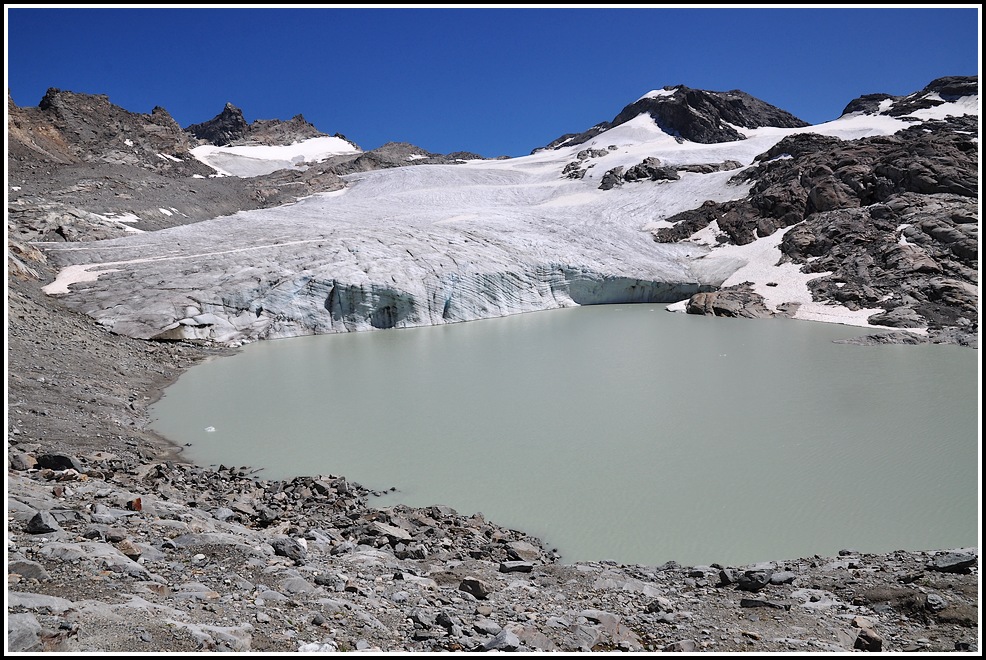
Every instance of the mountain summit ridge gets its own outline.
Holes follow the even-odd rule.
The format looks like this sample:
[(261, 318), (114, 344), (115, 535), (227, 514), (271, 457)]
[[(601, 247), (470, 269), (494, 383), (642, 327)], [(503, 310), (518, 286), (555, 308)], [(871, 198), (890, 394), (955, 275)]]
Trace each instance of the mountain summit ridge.
[(189, 125), (184, 130), (195, 139), (214, 146), (287, 145), (313, 138), (324, 137), (333, 137), (340, 138), (351, 144), (355, 150), (360, 150), (359, 146), (338, 133), (331, 136), (319, 130), (299, 113), (288, 120), (270, 119), (259, 119), (247, 124), (241, 109), (228, 101), (221, 112), (211, 119), (201, 123)]
[(643, 114), (648, 114), (662, 130), (673, 137), (694, 142), (709, 144), (745, 139), (733, 126), (751, 129), (769, 126), (781, 128), (802, 128), (811, 125), (790, 113), (739, 90), (721, 92), (693, 89), (684, 85), (673, 85), (652, 91), (626, 106), (610, 121), (600, 123), (580, 133), (563, 135), (537, 151), (581, 144), (606, 131), (621, 125)]

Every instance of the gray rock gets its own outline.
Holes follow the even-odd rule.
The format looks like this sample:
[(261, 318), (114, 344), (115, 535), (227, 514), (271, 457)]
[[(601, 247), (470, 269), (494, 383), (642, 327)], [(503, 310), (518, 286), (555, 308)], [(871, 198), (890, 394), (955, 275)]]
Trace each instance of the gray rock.
[(480, 634), (491, 635), (497, 635), (502, 629), (502, 627), (492, 620), (484, 617), (482, 617), (475, 620), (472, 624), (473, 629)]
[(645, 611), (649, 613), (660, 612), (673, 612), (675, 608), (671, 600), (665, 597), (661, 597), (659, 596), (647, 604)]
[(32, 455), (24, 452), (20, 452), (15, 450), (8, 451), (8, 467), (13, 470), (22, 471), (33, 469), (38, 465), (37, 459)]
[(314, 587), (308, 581), (301, 577), (289, 577), (279, 581), (278, 586), (280, 591), (289, 594), (307, 593), (313, 591)]
[(455, 618), (444, 611), (438, 613), (435, 620), (438, 625), (447, 630), (452, 630), (453, 627), (457, 626), (461, 623), (456, 616)]
[(423, 608), (414, 608), (408, 615), (412, 622), (426, 628), (430, 628), (436, 625), (437, 613), (431, 610)]
[(527, 541), (520, 540), (518, 541), (513, 541), (507, 544), (507, 554), (512, 560), (530, 562), (535, 562), (541, 559), (542, 554), (540, 549)]
[(42, 628), (36, 617), (30, 613), (10, 613), (6, 616), (7, 634), (6, 652), (10, 653), (33, 652), (41, 651), (41, 638)]
[(955, 552), (937, 556), (927, 565), (928, 570), (947, 573), (960, 573), (965, 574), (971, 572), (971, 568), (977, 565), (978, 559), (978, 555), (969, 553)]
[(504, 629), (475, 649), (475, 651), (490, 651), (494, 650), (501, 651), (517, 651), (521, 646), (521, 642), (516, 634)]
[(510, 631), (516, 634), (521, 643), (525, 648), (529, 648), (541, 652), (553, 652), (559, 649), (553, 641), (533, 625), (526, 625), (510, 624)]
[(686, 309), (687, 314), (722, 316), (720, 317), (768, 318), (775, 314), (766, 307), (763, 297), (747, 285), (738, 285), (733, 287), (727, 287), (715, 292), (703, 292), (692, 295), (687, 304)]
[(386, 536), (391, 543), (396, 543), (402, 541), (410, 541), (412, 538), (411, 534), (399, 527), (382, 523), (378, 521), (372, 521), (367, 528), (367, 532), (374, 535), (381, 535)]
[[(861, 625), (852, 648), (862, 651), (869, 652), (879, 652), (883, 650), (883, 638), (873, 627), (866, 625)], [(861, 618), (857, 616), (853, 623), (858, 626), (857, 620)]]
[(699, 644), (694, 640), (689, 639), (685, 640), (680, 640), (668, 645), (664, 647), (664, 651), (671, 652), (679, 652), (692, 653), (696, 652), (700, 649)]
[(491, 592), (491, 588), (489, 584), (483, 580), (473, 577), (467, 577), (460, 582), (458, 589), (471, 595), (475, 598), (481, 600), (487, 599)]
[(776, 585), (789, 584), (793, 583), (797, 576), (796, 574), (790, 571), (774, 571), (770, 578), (770, 583)]
[(676, 180), (680, 178), (675, 168), (663, 166), (658, 158), (648, 157), (642, 162), (629, 168), (622, 177), (627, 182), (648, 180), (652, 181), (665, 180)]
[(605, 172), (598, 187), (601, 190), (609, 190), (617, 186), (622, 185), (623, 181), (623, 166), (618, 166)]
[(869, 323), (882, 326), (902, 328), (910, 328), (925, 327), (928, 321), (920, 314), (912, 308), (905, 306), (900, 306), (884, 313), (875, 314), (867, 318)]
[(7, 606), (10, 608), (21, 608), (40, 611), (47, 613), (63, 614), (77, 608), (76, 604), (67, 599), (48, 595), (14, 591), (8, 591), (7, 596)]
[(9, 560), (7, 566), (8, 574), (18, 574), (25, 578), (29, 579), (46, 580), (50, 579), (50, 575), (40, 563), (28, 560), (21, 559), (19, 560)]
[(38, 511), (28, 522), (24, 530), (31, 534), (45, 534), (64, 531), (49, 511)]
[(272, 538), (269, 543), (277, 556), (283, 556), (293, 560), (302, 560), (306, 557), (307, 552), (304, 546), (296, 540), (286, 536)]
[(531, 573), (535, 565), (531, 562), (521, 561), (507, 561), (505, 562), (501, 562), (499, 566), (499, 572), (504, 573), (512, 573), (516, 572), (525, 573)]
[(105, 543), (92, 542), (74, 543), (51, 542), (45, 545), (41, 551), (42, 556), (68, 563), (84, 560), (93, 562), (98, 566), (117, 572), (144, 580), (149, 579), (149, 574), (146, 568), (129, 558), (114, 547)]
[(755, 592), (759, 591), (769, 584), (773, 571), (769, 569), (761, 570), (747, 570), (742, 572), (738, 577), (736, 583), (739, 590), (744, 591)]

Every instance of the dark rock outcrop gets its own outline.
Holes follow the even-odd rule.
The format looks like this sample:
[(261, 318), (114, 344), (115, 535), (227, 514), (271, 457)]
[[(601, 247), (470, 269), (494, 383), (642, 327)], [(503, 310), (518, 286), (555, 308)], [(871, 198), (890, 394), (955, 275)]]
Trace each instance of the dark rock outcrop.
[(750, 318), (768, 318), (775, 314), (765, 306), (763, 297), (753, 291), (748, 284), (732, 287), (727, 287), (717, 291), (694, 294), (687, 303), (686, 312), (690, 314)]
[(188, 126), (185, 130), (198, 140), (203, 140), (216, 146), (224, 146), (238, 141), (244, 137), (250, 128), (244, 117), (241, 109), (230, 103), (226, 103), (225, 107), (217, 116), (204, 122)]
[(786, 128), (798, 128), (810, 125), (791, 114), (739, 90), (719, 92), (692, 89), (682, 85), (663, 88), (671, 94), (644, 97), (625, 107), (612, 121), (600, 123), (581, 133), (567, 134), (548, 144), (544, 149), (553, 149), (581, 144), (605, 131), (620, 125), (645, 113), (650, 115), (661, 130), (676, 138), (702, 143), (717, 143), (744, 139), (743, 135), (729, 125), (752, 129), (767, 126)]
[[(746, 199), (723, 203), (710, 203), (665, 219), (672, 225), (653, 232), (658, 242), (682, 241), (715, 220), (730, 242), (743, 245), (795, 224), (780, 243), (784, 258), (803, 265), (804, 271), (825, 274), (810, 283), (813, 299), (844, 305), (850, 309), (882, 308), (886, 311), (871, 317), (870, 323), (900, 328), (928, 327), (944, 341), (975, 345), (978, 322), (978, 146), (974, 139), (979, 127), (975, 115), (923, 122), (892, 135), (845, 141), (808, 132), (786, 137), (755, 160), (756, 164), (733, 177), (733, 183), (753, 183)], [(689, 305), (689, 312), (726, 314), (737, 305), (712, 304), (716, 297), (706, 293)], [(941, 79), (927, 88), (969, 91), (961, 80)]]
[[(184, 130), (195, 140), (218, 146), (235, 145), (288, 145), (311, 138), (328, 136), (306, 120), (299, 114), (286, 121), (275, 119), (259, 119), (247, 124), (241, 109), (228, 102), (220, 113), (208, 121), (188, 126)], [(334, 136), (347, 141), (358, 149), (356, 145), (337, 132)]]
[[(978, 95), (978, 76), (950, 76), (935, 79), (920, 91), (904, 96), (895, 96), (887, 94), (867, 94), (853, 100), (843, 110), (842, 115), (858, 112), (869, 114), (877, 114), (881, 112), (889, 116), (903, 117), (917, 110), (932, 108), (962, 97)], [(892, 103), (884, 110), (880, 110), (881, 103), (888, 100)]]
[(647, 157), (642, 162), (627, 169), (623, 176), (625, 181), (639, 181), (648, 180), (652, 181), (665, 180), (676, 180), (680, 178), (675, 168), (663, 165), (658, 158), (651, 157)]

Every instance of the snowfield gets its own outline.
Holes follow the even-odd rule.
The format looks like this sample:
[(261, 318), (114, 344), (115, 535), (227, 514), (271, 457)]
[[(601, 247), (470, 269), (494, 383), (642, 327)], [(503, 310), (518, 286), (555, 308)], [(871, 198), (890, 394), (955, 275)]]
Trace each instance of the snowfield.
[[(601, 134), (586, 143), (512, 159), (404, 167), (347, 175), (345, 191), (311, 196), (284, 207), (246, 212), (189, 225), (82, 245), (48, 244), (48, 254), (65, 269), (45, 290), (91, 315), (116, 332), (142, 338), (198, 338), (230, 343), (297, 335), (446, 323), (575, 305), (626, 302), (680, 303), (695, 293), (749, 280), (772, 308), (787, 302), (801, 303), (797, 318), (863, 325), (874, 310), (855, 311), (812, 302), (805, 282), (820, 274), (804, 275), (792, 264), (777, 266), (782, 231), (742, 247), (716, 243), (714, 225), (678, 244), (656, 244), (649, 233), (667, 218), (711, 200), (718, 202), (744, 198), (749, 186), (728, 183), (739, 169), (702, 174), (681, 172), (680, 180), (629, 182), (610, 190), (598, 189), (604, 173), (614, 167), (628, 168), (651, 156), (670, 166), (737, 161), (744, 167), (788, 134), (812, 132), (849, 139), (893, 133), (912, 124), (889, 116), (857, 113), (820, 125), (797, 129), (739, 129), (748, 139), (720, 144), (681, 142), (661, 131), (647, 113)], [(329, 144), (321, 138), (283, 147), (198, 147), (195, 155), (224, 175), (271, 171), (326, 157), (349, 143)], [(937, 116), (977, 111), (978, 101), (961, 100), (935, 108)], [(577, 161), (587, 170), (581, 180), (565, 177), (564, 166)]]

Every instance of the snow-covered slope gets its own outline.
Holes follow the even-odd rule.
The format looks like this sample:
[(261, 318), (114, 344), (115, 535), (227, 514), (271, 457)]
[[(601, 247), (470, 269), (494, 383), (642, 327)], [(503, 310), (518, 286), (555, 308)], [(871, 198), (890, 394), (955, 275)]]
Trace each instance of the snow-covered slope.
[(216, 170), (218, 174), (226, 176), (253, 177), (292, 167), (304, 167), (306, 163), (319, 162), (334, 155), (357, 154), (362, 152), (351, 143), (342, 138), (331, 136), (309, 138), (290, 145), (255, 145), (225, 146), (203, 145), (190, 149), (195, 158)]
[[(848, 139), (891, 134), (923, 118), (860, 112), (814, 127), (739, 129), (746, 139), (705, 145), (671, 137), (644, 113), (579, 145), (539, 151), (524, 158), (390, 169), (347, 175), (346, 190), (307, 197), (290, 206), (247, 212), (158, 232), (82, 245), (48, 245), (49, 257), (66, 267), (47, 289), (117, 332), (137, 337), (206, 338), (227, 343), (317, 333), (445, 323), (574, 305), (616, 302), (674, 302), (730, 282), (752, 281), (773, 307), (788, 302), (802, 303), (799, 317), (865, 325), (868, 312), (813, 305), (805, 281), (820, 274), (804, 275), (793, 265), (777, 266), (780, 232), (745, 246), (719, 246), (713, 226), (682, 243), (656, 243), (649, 232), (671, 215), (714, 201), (741, 199), (749, 185), (729, 183), (737, 172), (788, 134), (811, 132)], [(230, 173), (243, 172), (262, 163), (317, 159), (329, 153), (270, 147), (236, 147), (205, 150), (200, 157)], [(606, 171), (639, 163), (653, 157), (666, 166), (715, 165), (708, 173), (681, 170), (678, 180), (629, 182), (607, 191), (598, 188)], [(937, 114), (976, 112), (979, 100), (966, 97), (933, 108)], [(574, 162), (585, 168), (582, 178), (569, 178), (563, 170)]]

